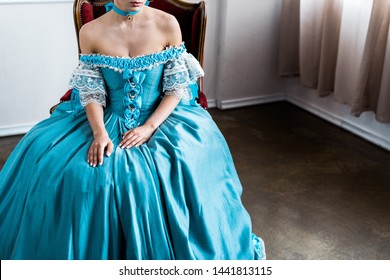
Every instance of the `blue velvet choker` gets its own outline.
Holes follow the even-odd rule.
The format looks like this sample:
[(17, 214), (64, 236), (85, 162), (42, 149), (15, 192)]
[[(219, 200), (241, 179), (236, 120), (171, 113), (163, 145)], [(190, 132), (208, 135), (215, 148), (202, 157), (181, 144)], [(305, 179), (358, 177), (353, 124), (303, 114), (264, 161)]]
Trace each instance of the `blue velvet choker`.
[[(107, 12), (113, 10), (118, 14), (122, 16), (126, 16), (129, 20), (132, 20), (134, 16), (140, 12), (141, 12), (142, 8), (137, 11), (125, 11), (118, 8), (113, 2), (109, 2), (109, 3), (105, 5), (106, 11)], [(144, 5), (147, 6), (149, 5), (149, 0), (147, 0)]]

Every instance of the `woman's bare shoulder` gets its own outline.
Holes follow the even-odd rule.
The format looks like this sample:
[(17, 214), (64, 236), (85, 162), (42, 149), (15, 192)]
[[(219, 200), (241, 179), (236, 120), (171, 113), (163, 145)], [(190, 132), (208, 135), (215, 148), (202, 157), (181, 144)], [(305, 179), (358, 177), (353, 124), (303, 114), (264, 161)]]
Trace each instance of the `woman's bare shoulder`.
[(87, 23), (81, 27), (79, 34), (80, 47), (82, 52), (85, 53), (91, 53), (95, 51), (94, 46), (100, 37), (102, 32), (103, 32), (104, 22), (103, 20), (99, 18)]
[(153, 13), (154, 19), (156, 24), (159, 28), (166, 36), (168, 40), (168, 44), (171, 45), (177, 45), (181, 43), (182, 41), (181, 31), (180, 26), (176, 18), (172, 15), (163, 11), (157, 9), (153, 9)]

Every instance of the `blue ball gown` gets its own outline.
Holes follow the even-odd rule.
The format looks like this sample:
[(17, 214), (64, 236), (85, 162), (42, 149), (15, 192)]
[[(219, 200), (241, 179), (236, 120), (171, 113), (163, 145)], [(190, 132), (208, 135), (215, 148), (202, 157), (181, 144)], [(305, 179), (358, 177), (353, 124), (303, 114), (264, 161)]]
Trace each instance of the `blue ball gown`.
[[(227, 143), (209, 114), (194, 101), (197, 91), (196, 81), (204, 73), (197, 60), (185, 50), (182, 44), (156, 53), (135, 57), (116, 57), (97, 54), (81, 54), (80, 63), (71, 77), (72, 99), (59, 105), (53, 114), (33, 127), (18, 144), (6, 162), (0, 174), (0, 259), (197, 259), (238, 260), (265, 259), (264, 242), (252, 232), (250, 217), (241, 202), (242, 187), (238, 178)], [(163, 94), (173, 95), (182, 100), (170, 116), (160, 125), (147, 143), (130, 149), (121, 149), (118, 145), (124, 132), (144, 123), (158, 105)], [(83, 106), (92, 102), (104, 106), (104, 122), (108, 133), (115, 146), (113, 155), (104, 158), (104, 165), (93, 168), (87, 162), (87, 151), (94, 138)]]

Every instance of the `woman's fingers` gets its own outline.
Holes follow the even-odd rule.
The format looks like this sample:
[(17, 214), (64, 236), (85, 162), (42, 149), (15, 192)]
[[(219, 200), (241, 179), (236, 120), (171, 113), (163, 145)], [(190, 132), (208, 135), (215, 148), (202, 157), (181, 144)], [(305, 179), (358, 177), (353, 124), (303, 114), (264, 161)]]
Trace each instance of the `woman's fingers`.
[[(108, 158), (112, 154), (114, 147), (113, 142), (109, 139), (102, 140), (104, 141), (95, 140), (91, 145), (88, 151), (87, 159), (88, 157), (88, 163), (91, 167), (95, 167), (103, 164), (104, 158), (104, 153)], [(119, 146), (124, 149), (142, 145), (145, 141), (145, 137), (142, 137), (138, 131), (132, 130), (125, 133), (121, 142)]]
[(132, 146), (138, 147), (144, 143), (145, 143), (145, 139), (141, 139), (141, 140), (133, 144), (135, 145)]
[(88, 153), (88, 162), (91, 167), (96, 167), (97, 165), (101, 165), (103, 164), (104, 156), (104, 152), (106, 148), (106, 155), (109, 156), (112, 154), (114, 146), (113, 145), (112, 141), (109, 141), (104, 143), (94, 142), (90, 147)]
[(95, 146), (93, 145), (91, 145), (89, 149), (88, 156), (88, 162), (92, 167), (96, 164), (94, 158), (95, 158), (94, 153), (95, 155)]
[(88, 165), (89, 163), (92, 167), (93, 154), (92, 147), (91, 145), (88, 151)]
[(123, 138), (119, 146), (122, 148), (129, 148), (133, 146), (135, 142), (138, 142), (141, 137), (136, 131), (133, 130), (128, 133), (125, 133)]
[(106, 145), (99, 144), (97, 147), (97, 164), (99, 164), (101, 166), (103, 164), (104, 150)]
[(141, 143), (144, 142), (144, 138), (140, 136), (136, 138), (131, 140), (130, 142), (127, 147), (127, 148), (131, 148), (132, 147), (140, 145), (137, 143)]
[[(89, 149), (87, 157), (88, 159), (88, 164), (93, 167), (104, 164), (103, 163), (105, 153), (108, 158), (112, 154), (114, 147), (112, 141), (107, 137), (99, 137), (94, 140)], [(145, 143), (150, 137), (150, 133), (148, 133), (148, 130), (143, 127), (138, 127), (134, 129), (129, 131), (128, 131), (123, 134), (123, 138), (119, 145), (123, 149), (130, 148), (135, 146), (139, 146)]]
[(99, 144), (95, 143), (93, 149), (93, 153), (92, 166), (95, 167), (96, 167), (98, 159), (98, 145)]
[(122, 147), (122, 148), (126, 149), (124, 148), (131, 148), (133, 145), (133, 143), (139, 141), (139, 137), (140, 139), (139, 135), (138, 137), (133, 137), (129, 139), (127, 139), (123, 142)]
[(124, 133), (123, 138), (119, 146), (124, 149), (125, 148), (130, 148), (135, 146), (139, 146), (143, 144), (149, 140), (152, 135), (154, 131), (149, 127), (144, 126), (140, 126), (132, 130), (128, 131)]
[(88, 151), (88, 164), (91, 166), (93, 166), (93, 147), (91, 146)]
[(107, 146), (106, 154), (108, 158), (111, 154), (112, 154), (114, 146), (112, 142), (110, 141)]

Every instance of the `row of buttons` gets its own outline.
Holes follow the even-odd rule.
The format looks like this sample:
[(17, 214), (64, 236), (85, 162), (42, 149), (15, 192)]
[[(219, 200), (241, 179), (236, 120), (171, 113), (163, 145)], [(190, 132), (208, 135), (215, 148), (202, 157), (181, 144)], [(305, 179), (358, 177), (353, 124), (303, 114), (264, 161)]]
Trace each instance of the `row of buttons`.
[(125, 107), (124, 115), (125, 119), (125, 125), (128, 129), (132, 129), (138, 126), (139, 124), (138, 120), (140, 116), (142, 104), (142, 90), (143, 92), (142, 83), (145, 78), (145, 74), (136, 71), (135, 75), (132, 71), (124, 71), (123, 78), (127, 80), (124, 86), (124, 91), (125, 95), (123, 99), (123, 103)]

